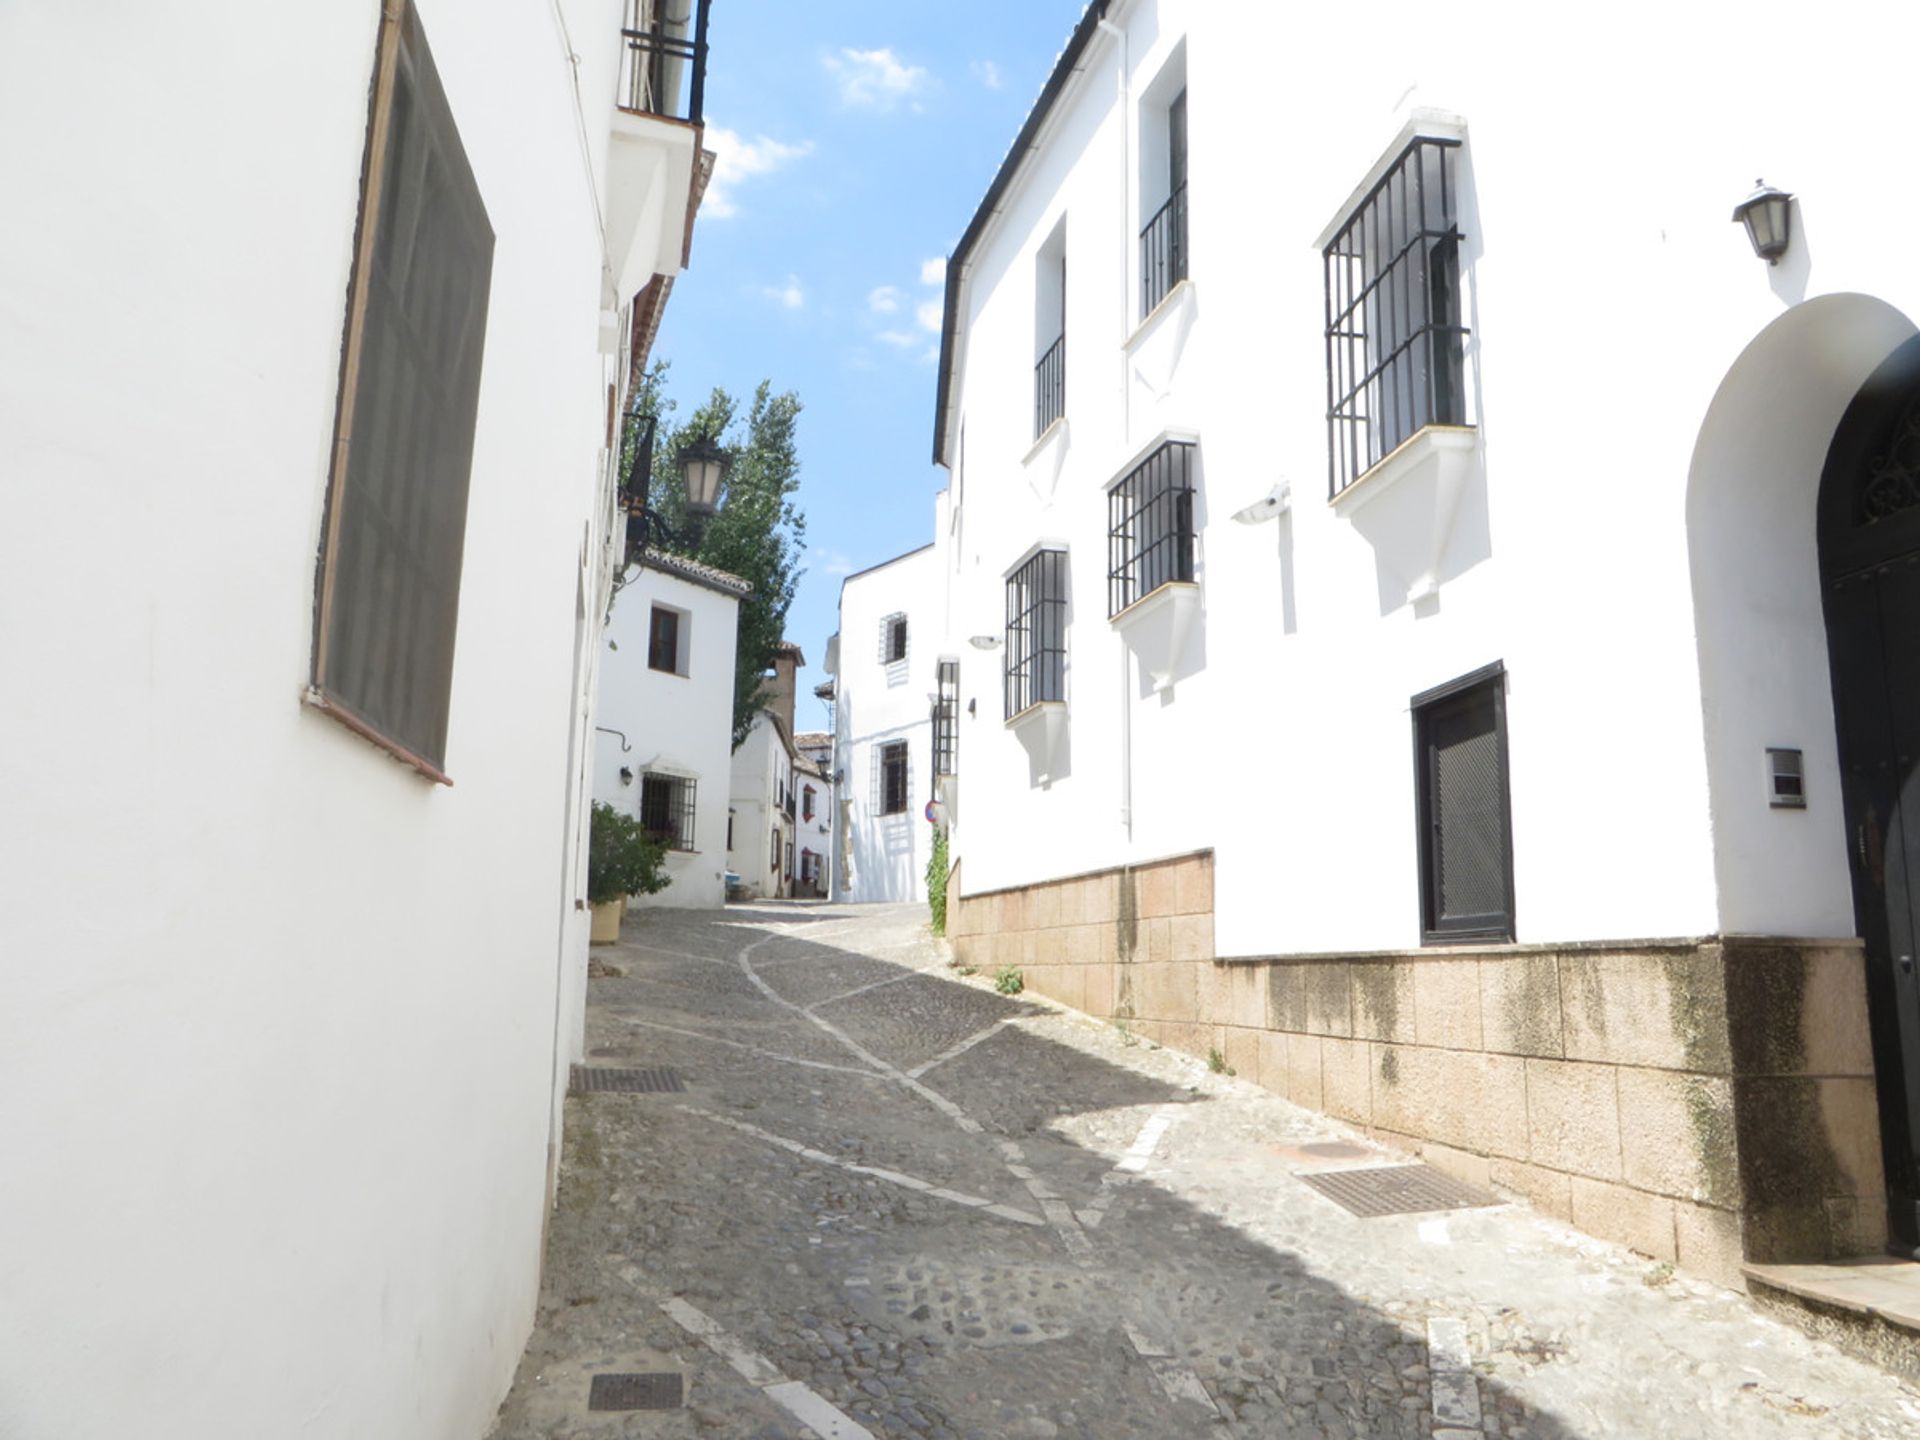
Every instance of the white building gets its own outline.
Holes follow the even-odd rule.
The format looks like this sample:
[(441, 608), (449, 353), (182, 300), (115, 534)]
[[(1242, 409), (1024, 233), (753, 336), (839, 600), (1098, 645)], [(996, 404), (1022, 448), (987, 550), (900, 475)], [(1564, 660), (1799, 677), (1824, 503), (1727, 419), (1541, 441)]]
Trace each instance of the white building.
[(826, 898), (830, 892), (830, 876), (835, 844), (834, 827), (835, 793), (832, 732), (803, 730), (795, 735), (797, 805), (795, 895), (811, 898)]
[[(1781, 57), (1771, 24), (1632, 4), (1548, 68), (1504, 42), (1504, 7), (1348, 12), (1175, 0), (1093, 0), (949, 263), (934, 453), (952, 474), (937, 533), (951, 616), (935, 648), (962, 657), (952, 927), (975, 964), (1022, 963), (1033, 986), (1199, 1054), (1218, 1048), (1244, 1073), (1663, 1258), (1737, 1282), (1741, 1260), (1816, 1259), (1880, 1246), (1920, 1247), (1920, 1011), (1905, 902), (1920, 849), (1900, 843), (1898, 779), (1920, 747), (1903, 680), (1920, 615), (1899, 577), (1920, 544), (1920, 273), (1911, 260), (1920, 193), (1901, 185), (1905, 48), (1857, 43), (1886, 11), (1846, 4)], [(1729, 216), (1760, 174), (1794, 189), (1791, 243), (1771, 266)]]
[(742, 893), (755, 898), (792, 897), (798, 868), (797, 842), (799, 833), (796, 781), (800, 756), (793, 745), (796, 670), (806, 663), (800, 647), (784, 641), (779, 647), (763, 692), (765, 702), (745, 740), (732, 754), (729, 866), (739, 877)]
[(940, 558), (930, 544), (844, 578), (840, 591), (838, 632), (829, 648), (829, 669), (833, 676), (838, 765), (844, 777), (840, 798), (845, 863), (833, 896), (846, 901), (923, 902), (933, 834), (926, 808), (935, 797), (931, 713), (944, 675), (953, 683), (955, 654), (943, 653), (945, 592)]
[(469, 1440), (487, 1430), (530, 1333), (568, 1062), (579, 1057), (586, 944), (583, 857), (594, 682), (615, 482), (609, 422), (683, 255), (702, 168), (696, 95), (705, 31), (684, 60), (626, 52), (619, 4), (411, 0), (284, 9), (187, 0), (162, 7), (0, 6), (0, 487), (8, 516), (0, 538), (0, 955), (0, 1427), (11, 1440), (245, 1440), (289, 1434), (359, 1440)]
[(650, 550), (615, 598), (601, 667), (593, 797), (639, 819), (668, 839), (667, 888), (629, 903), (715, 909), (724, 904), (731, 760), (731, 734), (738, 606), (752, 586), (738, 577), (684, 557)]

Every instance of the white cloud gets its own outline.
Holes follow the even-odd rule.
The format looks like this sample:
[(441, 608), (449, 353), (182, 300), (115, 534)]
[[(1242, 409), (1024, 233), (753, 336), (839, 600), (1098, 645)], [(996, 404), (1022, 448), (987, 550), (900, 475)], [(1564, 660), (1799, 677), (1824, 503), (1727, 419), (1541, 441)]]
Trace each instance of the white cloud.
[(1004, 78), (998, 66), (991, 60), (974, 61), (970, 66), (970, 71), (977, 80), (988, 89), (998, 90), (1004, 87)]
[(701, 219), (728, 218), (739, 213), (734, 195), (736, 185), (751, 178), (771, 173), (793, 160), (809, 154), (813, 148), (811, 141), (792, 144), (775, 140), (763, 135), (750, 140), (722, 127), (709, 125), (705, 133), (705, 146), (716, 154), (715, 166), (701, 208)]
[(925, 331), (937, 333), (942, 329), (943, 317), (943, 306), (940, 300), (929, 300), (921, 303), (916, 307), (915, 316), (918, 325)]
[(931, 86), (932, 76), (922, 67), (903, 63), (890, 49), (860, 50), (849, 47), (823, 59), (823, 64), (837, 82), (841, 102), (848, 106), (890, 110), (902, 100), (916, 101)]
[(854, 573), (855, 567), (851, 559), (843, 553), (829, 549), (818, 549), (811, 552), (812, 556), (818, 560), (820, 570), (827, 576), (843, 577)]
[(923, 261), (920, 270), (920, 280), (923, 285), (939, 285), (944, 283), (947, 262), (945, 257), (936, 256)]
[(876, 338), (888, 345), (903, 349), (911, 348), (919, 343), (921, 338), (917, 333), (911, 331), (887, 330), (879, 332)]
[(806, 300), (805, 293), (797, 277), (790, 274), (783, 285), (764, 287), (762, 291), (763, 295), (789, 309), (798, 309), (804, 307)]
[(874, 312), (880, 314), (894, 314), (899, 308), (900, 293), (896, 287), (883, 285), (872, 290), (868, 297), (869, 308)]

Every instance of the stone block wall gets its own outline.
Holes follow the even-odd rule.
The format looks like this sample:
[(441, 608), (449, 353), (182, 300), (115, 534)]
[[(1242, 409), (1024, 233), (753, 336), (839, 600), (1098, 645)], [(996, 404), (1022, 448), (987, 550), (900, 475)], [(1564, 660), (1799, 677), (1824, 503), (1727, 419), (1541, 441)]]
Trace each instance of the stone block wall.
[(949, 886), (949, 932), (959, 961), (988, 971), (1017, 964), (1032, 990), (1202, 1058), (1214, 1050), (1243, 1077), (1413, 1151), (1465, 1179), (1522, 1196), (1573, 1226), (1735, 1286), (1741, 1261), (1815, 1261), (1876, 1250), (1885, 1242), (1885, 1198), (1859, 944), (1736, 937), (1578, 945), (1488, 947), (1221, 961), (1212, 956), (1212, 854), (1206, 852), (977, 896), (965, 895), (958, 867)]

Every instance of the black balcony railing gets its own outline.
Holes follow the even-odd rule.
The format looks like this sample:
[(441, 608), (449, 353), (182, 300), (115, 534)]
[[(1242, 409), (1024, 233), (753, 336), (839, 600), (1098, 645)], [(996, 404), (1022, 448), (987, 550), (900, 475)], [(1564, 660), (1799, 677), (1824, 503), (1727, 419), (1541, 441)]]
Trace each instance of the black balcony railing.
[(707, 53), (708, 0), (626, 0), (618, 106), (625, 111), (702, 124)]
[(1064, 335), (1063, 333), (1041, 357), (1035, 366), (1035, 418), (1034, 433), (1036, 438), (1064, 414), (1065, 387), (1064, 376)]
[(1187, 212), (1187, 190), (1183, 184), (1174, 191), (1141, 231), (1142, 317), (1150, 314), (1175, 285), (1188, 277)]
[(1109, 616), (1114, 616), (1169, 583), (1193, 581), (1195, 541), (1193, 509), (1195, 444), (1170, 440), (1149, 455), (1109, 492)]

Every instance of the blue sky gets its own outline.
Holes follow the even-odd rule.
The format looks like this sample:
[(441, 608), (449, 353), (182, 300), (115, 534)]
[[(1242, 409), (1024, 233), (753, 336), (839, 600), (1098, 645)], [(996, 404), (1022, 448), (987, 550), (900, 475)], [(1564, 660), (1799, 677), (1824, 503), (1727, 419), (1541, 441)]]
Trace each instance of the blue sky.
[(930, 541), (932, 498), (946, 478), (930, 461), (942, 264), (978, 204), (1081, 10), (1085, 0), (988, 0), (958, 8), (947, 0), (831, 0), (804, 6), (773, 0), (713, 0), (706, 104), (709, 146), (721, 157), (694, 235), (691, 264), (677, 282), (653, 353), (672, 362), (669, 392), (685, 414), (719, 384), (745, 399), (763, 377), (800, 395), (801, 504), (808, 522), (806, 570), (786, 628), (808, 659), (798, 716), (800, 729), (826, 728), (826, 711), (809, 693), (820, 680), (842, 576)]

